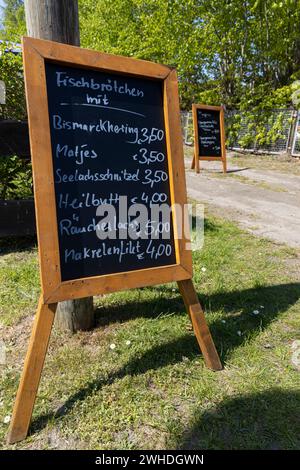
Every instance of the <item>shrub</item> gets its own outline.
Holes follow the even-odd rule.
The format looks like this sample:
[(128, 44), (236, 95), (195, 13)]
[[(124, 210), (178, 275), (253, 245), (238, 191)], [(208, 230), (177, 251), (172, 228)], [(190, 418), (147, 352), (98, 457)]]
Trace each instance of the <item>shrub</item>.
[(0, 44), (0, 80), (4, 81), (6, 88), (6, 104), (2, 105), (0, 103), (0, 119), (11, 119), (22, 120), (26, 119), (26, 107), (24, 85), (23, 72), (22, 57), (9, 52), (4, 51), (8, 48), (7, 44)]

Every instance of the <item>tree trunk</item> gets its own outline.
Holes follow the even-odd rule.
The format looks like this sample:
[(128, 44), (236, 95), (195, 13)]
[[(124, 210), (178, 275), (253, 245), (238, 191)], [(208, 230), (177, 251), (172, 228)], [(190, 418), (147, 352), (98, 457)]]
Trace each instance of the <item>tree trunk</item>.
[(78, 0), (25, 0), (25, 8), (27, 31), (30, 36), (42, 39), (52, 40), (58, 42), (79, 46), (80, 44), (79, 22), (78, 13)]
[(81, 330), (87, 330), (93, 327), (94, 320), (93, 297), (87, 297), (83, 299), (73, 300), (69, 300), (59, 303), (57, 308), (55, 320), (55, 324), (61, 329), (70, 331), (75, 332)]
[[(25, 12), (27, 29), (29, 36), (78, 46), (80, 45), (79, 21), (78, 12), (78, 0), (25, 0)], [(70, 300), (59, 303), (56, 315), (56, 324), (61, 328), (74, 332), (78, 330), (86, 330), (92, 328), (94, 321), (93, 300), (92, 296), (87, 298), (78, 300)]]

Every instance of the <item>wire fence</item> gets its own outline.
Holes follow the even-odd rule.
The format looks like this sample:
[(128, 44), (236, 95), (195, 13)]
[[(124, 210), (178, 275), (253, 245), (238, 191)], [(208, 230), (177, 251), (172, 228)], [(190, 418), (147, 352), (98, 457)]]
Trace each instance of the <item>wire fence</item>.
[[(227, 145), (228, 149), (239, 151), (246, 151), (252, 153), (283, 154), (291, 154), (294, 156), (300, 156), (300, 113), (292, 109), (273, 109), (256, 115), (244, 114), (236, 110), (225, 112), (225, 122)], [(192, 113), (184, 110), (181, 114), (182, 132), (185, 145), (193, 145), (194, 139)]]
[(194, 143), (193, 126), (192, 113), (187, 111), (182, 111), (181, 114), (181, 121), (183, 136), (184, 143), (187, 145), (193, 145)]

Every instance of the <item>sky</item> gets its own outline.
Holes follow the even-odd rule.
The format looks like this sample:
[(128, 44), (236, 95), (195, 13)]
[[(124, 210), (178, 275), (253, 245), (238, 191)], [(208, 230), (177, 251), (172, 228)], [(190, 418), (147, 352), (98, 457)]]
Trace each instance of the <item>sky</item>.
[(2, 23), (3, 15), (2, 8), (4, 5), (4, 1), (2, 0), (0, 0), (0, 29), (2, 29)]
[[(4, 4), (3, 0), (0, 0), (0, 7), (3, 7), (4, 5)], [(1, 21), (2, 13), (2, 8), (0, 8), (0, 19)]]

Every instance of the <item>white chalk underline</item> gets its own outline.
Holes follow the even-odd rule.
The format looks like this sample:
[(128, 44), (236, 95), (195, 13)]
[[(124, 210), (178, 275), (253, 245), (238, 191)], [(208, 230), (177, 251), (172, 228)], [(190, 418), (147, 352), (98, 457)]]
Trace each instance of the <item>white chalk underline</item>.
[(135, 112), (120, 108), (106, 106), (90, 104), (86, 103), (60, 103), (60, 105), (65, 106), (80, 106), (97, 107), (107, 109), (117, 110), (120, 111), (132, 114), (138, 115), (142, 117), (145, 117), (145, 115)]

